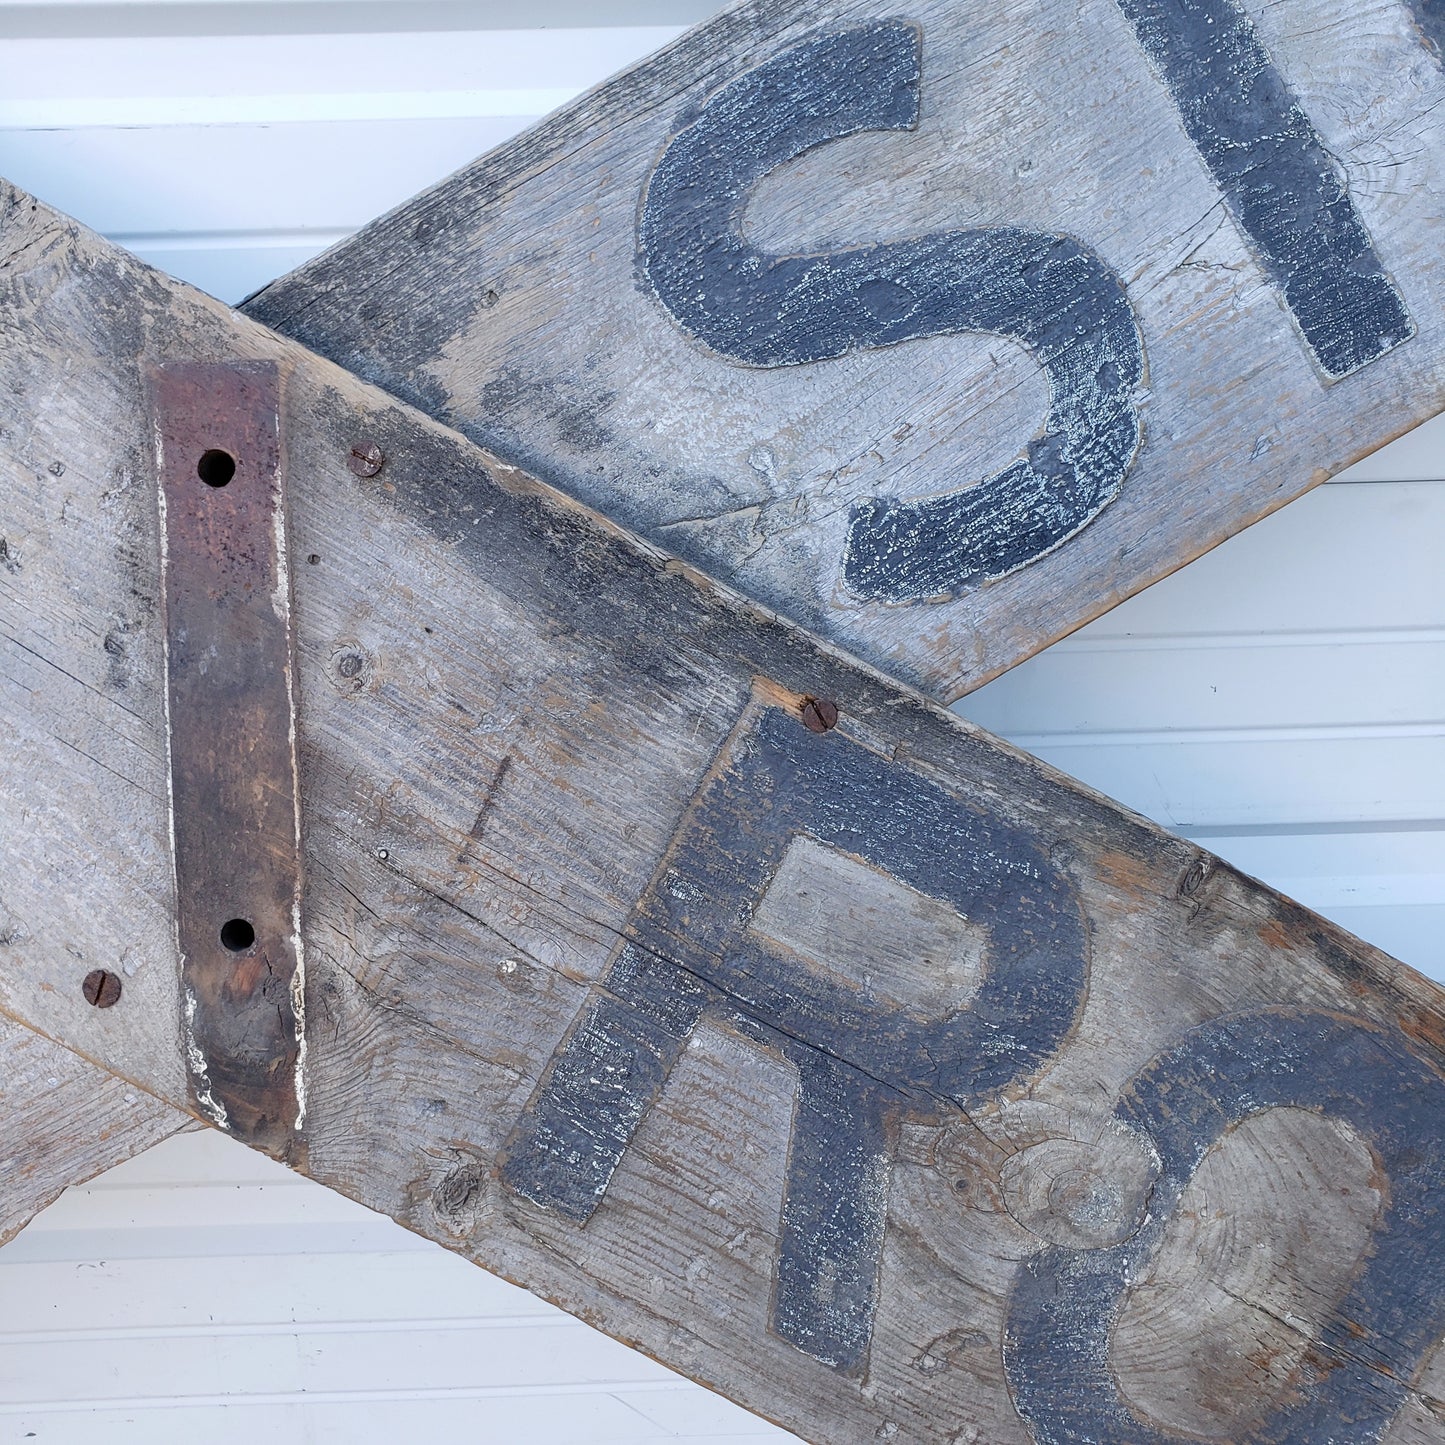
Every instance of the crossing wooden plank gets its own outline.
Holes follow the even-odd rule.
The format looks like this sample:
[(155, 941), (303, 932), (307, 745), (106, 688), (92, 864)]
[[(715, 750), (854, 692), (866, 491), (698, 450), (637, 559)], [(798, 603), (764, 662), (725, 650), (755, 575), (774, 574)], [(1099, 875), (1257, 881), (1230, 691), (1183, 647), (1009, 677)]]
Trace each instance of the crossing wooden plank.
[[(193, 1062), (172, 933), (156, 456), (146, 375), (167, 362), (271, 363), (277, 370), (292, 572), (304, 841), (306, 1173), (501, 1272), (814, 1441), (1230, 1437), (1234, 1441), (1431, 1437), (1442, 1407), (1427, 1383), (1445, 1327), (1445, 1011), (1435, 986), (1210, 857), (811, 639), (377, 390), (142, 265), (17, 191), (4, 193), (0, 478), (8, 563), (0, 577), (5, 719), (18, 751), (0, 799), (7, 907), (30, 933), (0, 973), (0, 1008), (182, 1107)], [(114, 1008), (87, 1005), (80, 976), (123, 948), (136, 968)]]
[(784, 614), (947, 701), (967, 691), (1439, 410), (1445, 402), (1445, 337), (1438, 253), (1444, 86), (1433, 1), (1085, 0), (983, 8), (920, 0), (901, 19), (868, 0), (746, 0), (256, 295), (248, 311)]

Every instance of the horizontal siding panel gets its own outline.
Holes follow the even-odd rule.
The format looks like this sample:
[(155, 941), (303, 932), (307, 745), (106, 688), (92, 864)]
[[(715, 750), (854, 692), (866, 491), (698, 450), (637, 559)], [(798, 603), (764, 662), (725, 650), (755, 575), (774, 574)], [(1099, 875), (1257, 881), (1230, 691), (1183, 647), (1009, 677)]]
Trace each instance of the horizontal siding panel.
[[(4, 1247), (7, 1257), (19, 1263), (60, 1263), (70, 1260), (102, 1261), (105, 1265), (124, 1260), (199, 1259), (218, 1252), (217, 1232), (193, 1216), (191, 1224), (152, 1228), (145, 1224), (73, 1230), (25, 1230)], [(420, 1237), (397, 1239), (392, 1222), (380, 1217), (374, 1222), (363, 1224), (293, 1224), (280, 1231), (271, 1225), (234, 1225), (226, 1232), (223, 1250), (238, 1257), (277, 1254), (353, 1255), (359, 1253), (427, 1248), (429, 1243)]]
[[(523, 1329), (538, 1321), (584, 1328), (540, 1299), (454, 1255), (424, 1250), (373, 1250), (348, 1262), (326, 1255), (218, 1253), (213, 1235), (209, 1253), (124, 1259), (70, 1251), (71, 1268), (62, 1274), (48, 1261), (0, 1258), (0, 1278), (7, 1292), (44, 1301), (40, 1310), (19, 1314), (7, 1307), (0, 1345), (57, 1335), (95, 1342), (123, 1336), (158, 1338), (195, 1332), (234, 1335), (269, 1330), (311, 1332), (363, 1328), (381, 1330), (463, 1325), (473, 1329)], [(387, 1318), (377, 1318), (377, 1301), (386, 1301)]]
[(399, 1391), (482, 1390), (505, 1392), (547, 1388), (579, 1391), (582, 1386), (684, 1388), (678, 1376), (661, 1365), (594, 1330), (580, 1329), (565, 1319), (549, 1325), (538, 1324), (526, 1330), (502, 1329), (488, 1332), (413, 1330), (395, 1333), (309, 1334), (298, 1338), (303, 1387), (309, 1393), (339, 1393), (353, 1388), (357, 1377), (365, 1379), (374, 1395)]
[(1422, 628), (1412, 633), (1282, 633), (1181, 639), (1145, 647), (1124, 642), (1050, 650), (965, 702), (962, 710), (979, 723), (1033, 747), (1035, 741), (1069, 734), (1186, 732), (1191, 735), (1267, 729), (1369, 729), (1403, 724), (1424, 725), (1445, 734), (1445, 629)]
[(345, 34), (293, 35), (280, 42), (269, 36), (107, 38), (0, 39), (0, 64), (8, 78), (0, 99), (0, 126), (33, 128), (420, 119), (477, 115), (535, 115), (552, 109), (676, 36), (677, 28), (650, 26), (567, 29), (469, 29), (448, 33), (368, 35)]
[(1182, 828), (1436, 820), (1445, 816), (1445, 573), (1436, 560), (1445, 525), (1445, 483), (1344, 484), (1318, 489), (960, 702), (958, 711), (1167, 826)]
[(132, 1408), (80, 1412), (19, 1414), (0, 1425), (0, 1439), (20, 1440), (32, 1434), (45, 1445), (156, 1445), (157, 1439), (223, 1445), (351, 1445), (368, 1440), (403, 1445), (425, 1440), (440, 1445), (475, 1441), (480, 1445), (639, 1445), (658, 1440), (705, 1440), (708, 1445), (753, 1445), (794, 1439), (759, 1420), (754, 1428), (734, 1422), (730, 1429), (680, 1435), (655, 1424), (642, 1409), (649, 1397), (621, 1392), (548, 1397), (347, 1402), (310, 1401), (288, 1405), (172, 1405), (165, 1410)]
[[(682, 21), (664, 25), (594, 25), (550, 31), (500, 28), (452, 33), (237, 35), (97, 40), (79, 26), (69, 38), (0, 41), (0, 60), (11, 77), (26, 76), (0, 96), (0, 172), (170, 273), (233, 304), (533, 123), (539, 116), (637, 60), (678, 33)], [(327, 25), (339, 31), (356, 6), (335, 6)]]
[(484, 9), (476, 0), (0, 0), (0, 37), (14, 38), (267, 35), (277, 37), (323, 33), (378, 34), (466, 30), (484, 20), (488, 29), (524, 29), (639, 26), (685, 27), (706, 18), (720, 7), (720, 0), (486, 0)]
[(144, 261), (230, 304), (236, 305), (280, 275), (321, 253), (340, 236), (324, 235), (311, 240), (290, 239), (276, 245), (268, 240), (254, 241), (249, 238), (229, 243), (196, 245), (173, 241), (151, 244), (148, 237), (127, 247)]
[(1280, 740), (1192, 738), (1094, 740), (1020, 739), (1021, 744), (1054, 766), (1173, 830), (1239, 825), (1326, 824), (1345, 819), (1382, 823), (1445, 818), (1445, 737), (1411, 737), (1382, 731), (1379, 735), (1343, 737), (1285, 735)]
[(122, 244), (203, 244), (319, 231), (336, 240), (524, 128), (530, 118), (482, 115), (466, 119), (204, 127), (184, 126), (44, 131), (0, 129), (0, 173)]
[[(92, 1365), (80, 1373), (71, 1369), (81, 1345), (67, 1339), (9, 1344), (0, 1357), (0, 1411), (29, 1406), (37, 1379), (65, 1380), (65, 1401), (111, 1403), (163, 1393), (177, 1398), (292, 1395), (341, 1396), (361, 1394), (373, 1399), (416, 1392), (470, 1394), (519, 1391), (576, 1390), (582, 1386), (677, 1387), (678, 1376), (600, 1333), (561, 1323), (522, 1330), (436, 1330), (292, 1334), (288, 1332), (170, 1336), (160, 1345), (152, 1338), (116, 1336), (86, 1354)], [(237, 1363), (244, 1357), (244, 1372), (238, 1376)]]
[[(360, 1445), (418, 1438), (526, 1441), (788, 1440), (793, 1438), (498, 1278), (214, 1133), (185, 1134), (68, 1194), (0, 1253), (0, 1439), (113, 1441), (182, 1439), (195, 1428), (212, 1440), (332, 1440)], [(316, 1222), (351, 1216), (369, 1220), (370, 1237), (357, 1237), (355, 1224)], [(317, 1247), (319, 1237), (339, 1236), (340, 1248)]]
[[(172, 1226), (186, 1227), (203, 1218), (208, 1227), (223, 1228), (250, 1226), (264, 1227), (273, 1222), (320, 1226), (375, 1223), (380, 1217), (360, 1205), (328, 1190), (316, 1195), (300, 1179), (247, 1187), (223, 1181), (203, 1185), (192, 1184), (182, 1197), (172, 1184), (112, 1191), (106, 1200), (108, 1220), (125, 1227), (144, 1227), (163, 1230)], [(46, 1230), (72, 1232), (93, 1214), (92, 1203), (77, 1189), (57, 1200), (47, 1214)]]
[(1346, 907), (1445, 906), (1445, 824), (1427, 828), (1378, 830), (1332, 828), (1311, 833), (1224, 833), (1198, 829), (1191, 835), (1203, 846), (1229, 859), (1235, 866), (1256, 877), (1273, 879), (1273, 886), (1308, 906), (1326, 909)]
[(1102, 640), (1328, 633), (1445, 627), (1445, 573), (1438, 564), (1440, 540), (1445, 533), (1445, 483), (1400, 481), (1371, 484), (1336, 483), (1315, 489), (1117, 607), (1049, 650), (1070, 649)]

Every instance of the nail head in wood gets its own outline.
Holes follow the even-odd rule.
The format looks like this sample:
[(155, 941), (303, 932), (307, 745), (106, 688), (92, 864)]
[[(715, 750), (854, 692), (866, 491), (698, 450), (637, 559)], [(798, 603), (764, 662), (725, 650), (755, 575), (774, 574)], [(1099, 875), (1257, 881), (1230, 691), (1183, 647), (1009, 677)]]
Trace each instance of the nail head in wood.
[(820, 734), (827, 732), (835, 727), (838, 720), (838, 709), (836, 703), (827, 699), (808, 697), (803, 700), (800, 711), (804, 725), (812, 732)]
[(384, 454), (376, 443), (363, 439), (353, 445), (348, 460), (349, 469), (358, 477), (367, 478), (377, 475), (384, 464), (385, 458)]
[(87, 974), (82, 984), (82, 991), (87, 1003), (99, 1008), (109, 1008), (119, 1001), (122, 990), (122, 982), (118, 975), (107, 970), (97, 969)]

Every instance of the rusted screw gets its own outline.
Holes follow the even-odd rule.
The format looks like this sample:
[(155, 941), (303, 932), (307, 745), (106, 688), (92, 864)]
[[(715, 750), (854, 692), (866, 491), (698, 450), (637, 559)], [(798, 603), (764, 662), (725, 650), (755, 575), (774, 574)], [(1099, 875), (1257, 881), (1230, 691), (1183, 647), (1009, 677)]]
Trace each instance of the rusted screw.
[(838, 719), (837, 704), (827, 699), (805, 697), (801, 705), (801, 715), (804, 725), (812, 732), (820, 734), (828, 731), (836, 726)]
[(349, 469), (359, 477), (368, 478), (376, 475), (381, 469), (385, 460), (385, 455), (376, 443), (368, 440), (362, 440), (352, 446), (348, 460)]
[(104, 1008), (112, 1007), (120, 998), (122, 987), (121, 980), (117, 974), (106, 970), (96, 969), (89, 973), (82, 982), (82, 990), (86, 1001), (95, 1007)]

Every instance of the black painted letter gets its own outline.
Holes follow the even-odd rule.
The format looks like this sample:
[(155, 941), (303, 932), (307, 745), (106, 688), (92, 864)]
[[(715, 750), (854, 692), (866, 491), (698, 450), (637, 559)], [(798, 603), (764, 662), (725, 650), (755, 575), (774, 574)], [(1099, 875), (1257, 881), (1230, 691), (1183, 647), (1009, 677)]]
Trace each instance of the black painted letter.
[(1075, 535), (1116, 497), (1141, 441), (1133, 394), (1142, 374), (1143, 349), (1135, 319), (1119, 278), (1097, 255), (1070, 237), (1005, 227), (949, 231), (908, 241), (816, 254), (771, 256), (752, 248), (742, 233), (742, 213), (759, 178), (824, 142), (865, 131), (911, 129), (919, 116), (920, 38), (915, 25), (884, 21), (825, 35), (795, 46), (724, 86), (667, 146), (647, 186), (639, 227), (640, 267), (680, 327), (730, 359), (763, 367), (819, 361), (848, 352), (950, 333), (979, 332), (1007, 337), (1026, 346), (1047, 375), (1051, 402), (1045, 430), (1010, 467), (979, 484), (915, 502), (873, 498), (853, 509), (844, 563), (845, 582), (857, 595), (904, 603), (950, 593), (1023, 567)]
[(1415, 334), (1403, 300), (1380, 263), (1369, 236), (1349, 196), (1344, 177), (1260, 41), (1253, 23), (1234, 0), (1117, 0), (1178, 108), (1186, 130), (1206, 163), (1238, 223), (1257, 248), (1265, 271), (1279, 289), (1323, 372), (1335, 379), (1366, 365)]
[(1445, 55), (1445, 0), (1413, 0), (1413, 11), (1416, 23), (1430, 51), (1438, 61)]
[(1348, 1122), (1367, 1143), (1388, 1183), (1370, 1247), (1300, 1368), (1305, 1377), (1274, 1410), (1234, 1439), (1235, 1445), (1314, 1445), (1377, 1441), (1405, 1398), (1411, 1372), (1445, 1333), (1445, 1080), (1393, 1035), (1354, 1018), (1300, 1009), (1276, 1008), (1201, 1024), (1149, 1064), (1127, 1087), (1116, 1116), (1152, 1137), (1163, 1164), (1144, 1226), (1131, 1240), (1100, 1250), (1044, 1249), (1021, 1267), (1011, 1297), (1004, 1361), (1014, 1400), (1039, 1445), (1090, 1440), (1116, 1445), (1185, 1445), (1185, 1438), (1142, 1420), (1123, 1397), (1108, 1364), (1115, 1313), (1130, 1284), (1144, 1275), (1186, 1187), (1205, 1154), (1242, 1120), (1273, 1107), (1312, 1109)]
[[(705, 1012), (794, 1062), (799, 1089), (786, 1173), (771, 1327), (799, 1348), (842, 1371), (862, 1369), (870, 1340), (886, 1217), (892, 1131), (900, 1116), (947, 1118), (956, 1107), (972, 1107), (1039, 1069), (1065, 1039), (1083, 1002), (1087, 969), (1086, 929), (1075, 889), (1026, 828), (955, 797), (919, 772), (881, 757), (838, 731), (819, 737), (777, 708), (750, 709), (690, 810), (660, 872), (628, 923), (627, 938), (560, 1049), (505, 1149), (501, 1177), (519, 1195), (583, 1223), (596, 1211), (633, 1135)], [(987, 963), (973, 996), (936, 1019), (907, 1010), (751, 926), (790, 846), (799, 840), (894, 878), (988, 931)]]

